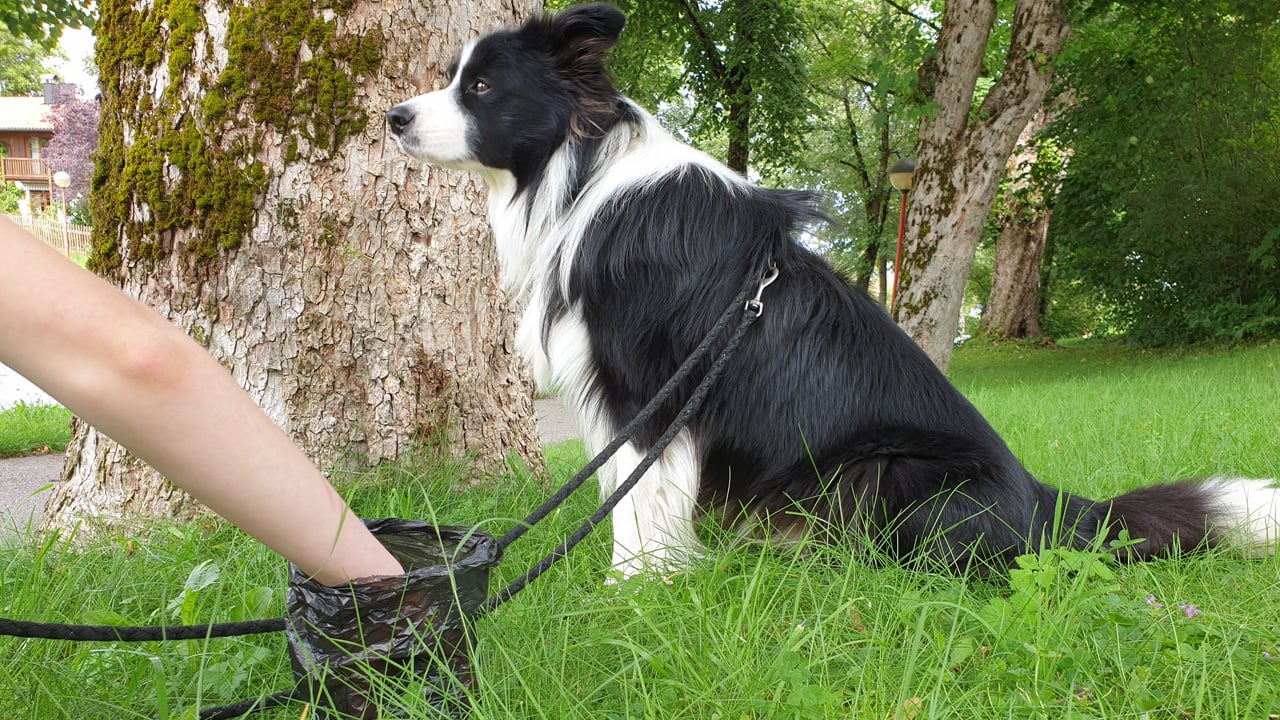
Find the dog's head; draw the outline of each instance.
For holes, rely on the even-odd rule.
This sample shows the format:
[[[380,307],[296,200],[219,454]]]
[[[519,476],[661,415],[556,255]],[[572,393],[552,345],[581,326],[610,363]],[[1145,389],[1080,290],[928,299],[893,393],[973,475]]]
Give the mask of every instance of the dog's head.
[[[433,164],[460,169],[509,171],[523,188],[567,137],[600,135],[616,122],[621,102],[604,67],[605,55],[616,43],[626,20],[620,11],[607,4],[574,6],[558,14],[536,16],[519,27],[498,31],[467,43],[451,70],[448,87],[400,103],[386,114],[389,127],[404,152]]]

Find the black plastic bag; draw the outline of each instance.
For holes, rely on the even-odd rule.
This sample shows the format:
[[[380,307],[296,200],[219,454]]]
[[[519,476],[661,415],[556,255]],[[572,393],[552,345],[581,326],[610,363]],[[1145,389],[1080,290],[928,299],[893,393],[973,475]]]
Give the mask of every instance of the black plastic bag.
[[[405,716],[384,683],[372,677],[409,677],[421,686],[424,700],[451,717],[461,717],[468,711],[464,696],[473,683],[472,650],[474,645],[468,620],[487,598],[490,570],[501,560],[501,551],[493,537],[469,527],[439,527],[418,521],[398,519],[365,520],[367,527],[406,568],[406,576],[377,578],[343,587],[329,587],[311,580],[295,566],[290,565],[286,635],[295,678],[309,683],[321,718],[392,718]]]

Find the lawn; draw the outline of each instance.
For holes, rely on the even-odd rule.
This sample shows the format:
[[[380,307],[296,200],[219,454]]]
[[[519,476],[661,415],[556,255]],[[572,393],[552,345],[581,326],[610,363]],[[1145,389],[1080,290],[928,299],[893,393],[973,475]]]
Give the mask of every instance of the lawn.
[[[0,412],[0,458],[44,452],[62,452],[71,438],[70,422],[71,414],[64,407],[18,403]]]
[[[522,594],[478,624],[473,718],[673,718],[742,720],[752,718],[1269,718],[1280,711],[1280,559],[1245,560],[1229,552],[1119,567],[1098,553],[1050,551],[1026,557],[1004,579],[983,581],[928,574],[853,560],[837,548],[807,547],[795,553],[739,545],[711,534],[707,557],[685,572],[658,581],[603,584],[609,560],[608,533],[602,531]],[[1280,472],[1280,443],[1275,442],[1280,406],[1280,346],[1142,355],[1109,345],[1086,344],[1054,350],[1018,346],[965,348],[956,357],[952,376],[1036,474],[1075,492],[1103,498],[1161,479],[1224,471],[1271,478]],[[46,539],[0,555],[0,616],[53,621],[152,624],[177,620],[216,621],[282,614],[283,563],[235,530],[202,521],[73,546],[62,539]],[[0,718],[166,718],[288,686],[289,669],[280,635],[195,642],[96,645],[0,638]],[[515,472],[477,490],[452,489],[463,468],[424,461],[380,469],[343,486],[361,515],[414,517],[504,531],[583,461],[580,445],[570,443],[549,448],[550,479]],[[495,590],[551,548],[594,508],[593,489],[587,488],[510,550],[494,581]],[[266,718],[312,717],[296,705],[260,715]]]

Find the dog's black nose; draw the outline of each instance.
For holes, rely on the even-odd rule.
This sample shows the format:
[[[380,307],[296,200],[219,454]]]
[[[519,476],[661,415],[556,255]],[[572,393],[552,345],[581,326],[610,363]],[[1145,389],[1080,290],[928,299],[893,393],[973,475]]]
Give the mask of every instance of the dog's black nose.
[[[407,126],[411,124],[414,118],[414,112],[403,105],[398,105],[387,112],[387,120],[393,134],[401,134]]]

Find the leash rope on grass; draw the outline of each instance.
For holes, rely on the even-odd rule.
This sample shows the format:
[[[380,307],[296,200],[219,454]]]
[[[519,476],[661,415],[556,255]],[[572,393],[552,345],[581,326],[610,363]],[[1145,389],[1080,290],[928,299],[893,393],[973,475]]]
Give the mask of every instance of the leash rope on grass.
[[[25,638],[77,641],[102,641],[135,642],[177,640],[193,640],[279,632],[285,629],[285,618],[279,618],[198,625],[142,626],[85,625],[31,622],[0,618],[0,635]]]

